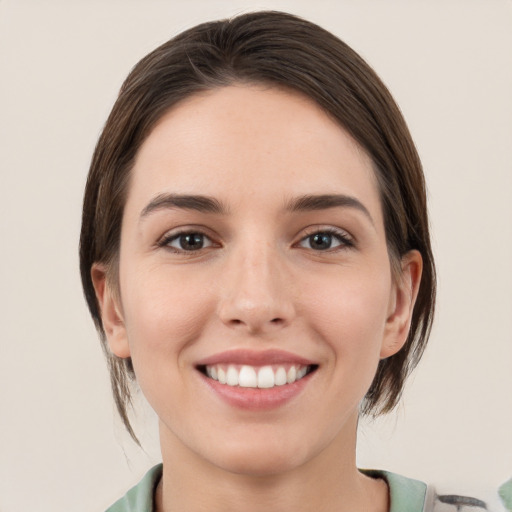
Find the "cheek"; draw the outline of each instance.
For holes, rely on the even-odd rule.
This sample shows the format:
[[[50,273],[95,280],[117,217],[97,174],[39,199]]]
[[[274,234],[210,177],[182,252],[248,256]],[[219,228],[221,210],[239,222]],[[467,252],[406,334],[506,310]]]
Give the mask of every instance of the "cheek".
[[[197,338],[211,310],[211,303],[208,294],[198,288],[198,283],[183,278],[182,273],[157,270],[153,268],[131,270],[126,268],[125,275],[129,276],[122,285],[123,310],[130,348],[135,365],[137,359],[142,357],[162,360],[162,356],[179,353],[187,344]]]
[[[379,357],[389,306],[391,280],[388,274],[384,272],[347,272],[325,281],[323,286],[317,288],[309,303],[312,310],[308,315],[314,323],[315,330],[321,333],[323,338],[327,339],[336,360],[340,358],[345,362],[352,361],[352,368],[359,368],[358,361],[366,361],[371,356],[371,360]]]
[[[199,338],[211,313],[210,298],[203,293],[198,293],[197,283],[182,278],[176,273],[141,267],[134,267],[132,272],[128,267],[123,275],[128,276],[122,284],[123,312],[132,361],[138,385],[155,411],[170,418],[188,403],[192,403],[185,377],[187,347]]]

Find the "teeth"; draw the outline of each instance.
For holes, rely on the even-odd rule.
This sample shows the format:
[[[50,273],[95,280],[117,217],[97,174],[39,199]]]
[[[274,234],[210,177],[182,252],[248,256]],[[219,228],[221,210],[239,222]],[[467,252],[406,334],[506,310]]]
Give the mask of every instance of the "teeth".
[[[287,382],[288,384],[293,383],[296,379],[296,370],[295,366],[291,366],[287,373]]]
[[[258,372],[258,388],[270,388],[274,387],[275,383],[275,378],[273,370],[271,366],[265,366],[260,368]]]
[[[226,378],[227,384],[231,386],[237,386],[239,383],[239,373],[234,366],[229,366],[227,371]]]
[[[298,380],[302,378],[306,375],[307,369],[307,367],[302,367],[297,371],[296,380]]]
[[[279,367],[275,374],[275,385],[277,386],[281,386],[287,383],[287,374],[286,370],[282,367]]]
[[[300,365],[291,365],[288,369],[284,366],[273,366],[253,367],[249,365],[229,365],[227,366],[217,365],[206,366],[206,373],[208,377],[221,383],[231,386],[237,386],[249,388],[258,388],[267,389],[292,383],[304,377],[308,371],[308,367]]]
[[[240,371],[238,378],[239,386],[244,387],[257,387],[258,382],[258,378],[256,372],[254,368],[250,366],[243,366]]]

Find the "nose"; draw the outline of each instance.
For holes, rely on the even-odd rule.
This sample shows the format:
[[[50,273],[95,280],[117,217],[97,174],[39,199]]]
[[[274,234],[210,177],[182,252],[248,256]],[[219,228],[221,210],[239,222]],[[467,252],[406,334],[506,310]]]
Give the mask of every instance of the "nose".
[[[226,263],[227,268],[220,278],[222,285],[222,295],[219,303],[218,314],[222,322],[229,327],[244,330],[249,334],[261,334],[270,333],[280,328],[288,326],[295,316],[293,296],[293,284],[282,255],[268,247],[256,246],[252,245],[244,250],[237,251]]]

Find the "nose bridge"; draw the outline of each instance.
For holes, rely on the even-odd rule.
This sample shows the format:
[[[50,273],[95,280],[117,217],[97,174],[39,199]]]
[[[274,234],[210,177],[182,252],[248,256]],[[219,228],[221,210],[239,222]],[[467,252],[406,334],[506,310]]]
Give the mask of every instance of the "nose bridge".
[[[283,261],[283,256],[275,245],[260,239],[251,239],[239,244],[233,249],[228,262],[229,269],[226,274],[224,294],[220,307],[220,315],[223,322],[232,326],[243,326],[252,332],[268,329],[288,324],[294,313],[290,287],[286,285],[286,266]]]

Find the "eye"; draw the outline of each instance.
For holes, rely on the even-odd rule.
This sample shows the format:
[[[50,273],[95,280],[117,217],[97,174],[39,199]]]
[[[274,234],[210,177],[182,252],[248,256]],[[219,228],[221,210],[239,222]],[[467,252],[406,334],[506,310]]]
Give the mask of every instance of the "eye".
[[[299,242],[299,246],[305,248],[317,251],[324,251],[332,249],[347,247],[353,247],[353,242],[345,233],[334,230],[323,230],[321,231],[317,231],[305,237]]]
[[[204,234],[199,232],[183,232],[166,237],[162,240],[161,245],[172,248],[178,252],[189,252],[198,251],[205,248],[213,246],[211,239]]]

